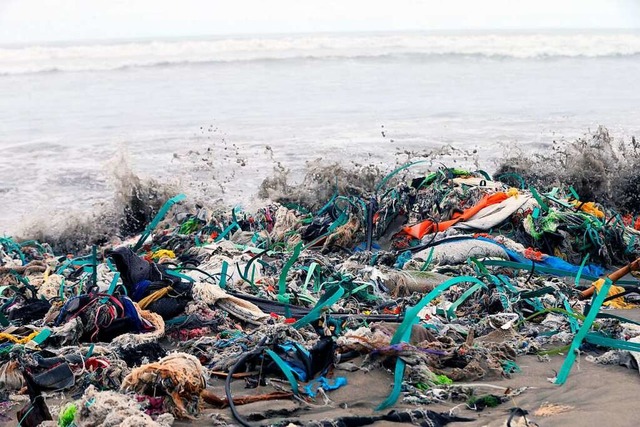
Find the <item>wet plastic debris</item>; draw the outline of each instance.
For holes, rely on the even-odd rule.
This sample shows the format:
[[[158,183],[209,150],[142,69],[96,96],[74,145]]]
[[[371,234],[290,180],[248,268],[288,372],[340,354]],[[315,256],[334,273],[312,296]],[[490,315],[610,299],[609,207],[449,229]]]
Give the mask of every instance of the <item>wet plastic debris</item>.
[[[381,420],[419,424],[442,425],[465,418],[427,410],[428,404],[446,402],[476,410],[499,405],[526,389],[510,390],[501,394],[468,385],[519,375],[518,357],[529,353],[543,360],[556,353],[570,354],[556,380],[560,384],[571,370],[573,350],[591,351],[591,361],[637,366],[640,330],[634,321],[607,314],[606,305],[635,307],[638,281],[612,272],[626,265],[625,275],[640,267],[640,232],[632,212],[620,212],[582,197],[573,187],[535,188],[513,172],[492,178],[486,172],[442,168],[424,176],[398,180],[398,172],[410,170],[411,163],[391,172],[369,190],[334,191],[318,206],[272,202],[252,213],[235,207],[226,212],[185,205],[181,194],[167,201],[141,233],[118,247],[96,246],[74,254],[55,254],[45,242],[0,239],[0,387],[10,394],[29,393],[30,399],[14,420],[27,427],[53,418],[60,425],[171,425],[174,419],[198,419],[205,407],[229,407],[236,423],[249,425],[240,405],[265,400],[292,400],[301,408],[314,402],[331,402],[331,390],[349,386],[349,376],[358,371],[391,370],[388,399],[369,408],[380,410],[399,404],[419,407],[366,416],[304,422],[316,425],[367,425]],[[48,418],[47,395],[63,390],[64,404]],[[303,424],[293,412],[262,421],[280,425]],[[214,394],[212,387],[225,385],[224,398]],[[517,407],[512,416],[527,416],[527,411]],[[247,389],[238,396],[237,383],[243,381]],[[11,414],[9,402],[0,411]]]

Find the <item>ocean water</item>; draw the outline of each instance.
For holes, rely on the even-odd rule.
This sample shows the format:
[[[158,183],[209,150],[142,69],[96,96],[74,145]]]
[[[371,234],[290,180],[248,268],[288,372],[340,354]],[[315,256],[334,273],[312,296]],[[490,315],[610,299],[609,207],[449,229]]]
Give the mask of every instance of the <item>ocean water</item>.
[[[604,125],[616,139],[640,135],[640,32],[606,32],[432,33],[338,34],[234,37],[190,40],[147,40],[35,46],[0,46],[0,233],[17,234],[35,218],[47,220],[90,211],[112,197],[123,170],[129,168],[141,177],[149,177],[203,199],[250,203],[256,196],[260,182],[277,168],[289,169],[292,179],[301,179],[309,161],[391,165],[411,155],[454,146],[459,163],[474,161],[491,172],[504,150],[517,145],[533,151],[547,148],[556,140],[571,140]]]

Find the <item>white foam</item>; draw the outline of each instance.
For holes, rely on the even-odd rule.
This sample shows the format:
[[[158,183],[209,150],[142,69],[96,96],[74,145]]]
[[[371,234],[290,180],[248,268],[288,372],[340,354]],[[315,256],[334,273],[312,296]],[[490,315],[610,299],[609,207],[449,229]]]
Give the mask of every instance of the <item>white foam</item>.
[[[0,48],[0,74],[17,74],[53,71],[92,71],[176,64],[316,58],[371,58],[401,55],[431,56],[456,55],[498,58],[599,57],[631,56],[640,54],[640,34],[625,32],[613,33],[586,33],[454,34],[393,33],[373,35],[310,35],[274,36],[182,41],[160,41],[64,46],[35,46],[8,48]]]

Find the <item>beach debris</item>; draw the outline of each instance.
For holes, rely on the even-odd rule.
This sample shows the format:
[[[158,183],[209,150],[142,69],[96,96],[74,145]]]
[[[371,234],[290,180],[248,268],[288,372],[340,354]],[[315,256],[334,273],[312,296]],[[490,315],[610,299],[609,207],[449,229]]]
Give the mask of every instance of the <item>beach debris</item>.
[[[640,268],[640,233],[633,204],[609,206],[569,185],[545,187],[543,178],[530,182],[514,168],[491,177],[487,172],[444,167],[408,178],[417,161],[402,165],[375,181],[375,172],[326,189],[324,178],[306,183],[317,189],[316,199],[295,187],[276,194],[254,213],[238,207],[223,210],[188,204],[182,194],[167,198],[165,205],[143,208],[129,239],[85,247],[73,253],[55,253],[48,243],[0,237],[0,386],[13,394],[26,385],[31,397],[21,412],[26,424],[51,420],[41,390],[65,390],[68,397],[58,415],[58,425],[171,425],[174,419],[198,419],[204,407],[227,408],[239,423],[248,425],[236,406],[263,401],[290,400],[300,406],[341,404],[329,397],[335,390],[352,387],[349,375],[376,370],[391,371],[392,377],[387,398],[370,409],[383,410],[402,402],[419,408],[313,422],[317,425],[366,425],[380,420],[440,425],[465,419],[424,409],[432,402],[459,404],[477,411],[505,403],[526,389],[491,388],[486,382],[520,375],[519,356],[534,355],[544,361],[559,353],[566,359],[553,381],[561,385],[567,379],[578,350],[595,362],[638,366],[640,330],[637,323],[606,310],[636,306],[640,281],[628,274]],[[274,425],[304,425],[294,407],[283,416],[273,411]],[[548,404],[537,409],[534,416],[549,416],[572,408]],[[527,422],[526,410],[513,408],[508,423]],[[224,397],[211,388],[225,381]],[[234,383],[244,382],[248,390],[239,395]]]

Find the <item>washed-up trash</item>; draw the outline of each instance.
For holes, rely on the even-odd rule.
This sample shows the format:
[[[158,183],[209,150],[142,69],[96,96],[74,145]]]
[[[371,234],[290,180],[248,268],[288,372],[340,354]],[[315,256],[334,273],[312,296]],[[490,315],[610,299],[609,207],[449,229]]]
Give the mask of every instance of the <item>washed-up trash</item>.
[[[636,305],[640,282],[626,275],[639,268],[640,234],[630,212],[618,212],[593,200],[582,200],[574,188],[528,188],[523,177],[503,183],[482,172],[446,168],[407,180],[398,179],[418,162],[396,168],[369,190],[334,192],[316,205],[274,200],[253,213],[236,206],[226,211],[190,206],[181,194],[168,200],[138,235],[118,246],[93,246],[74,254],[55,254],[46,243],[0,238],[0,387],[14,393],[26,386],[31,397],[22,414],[25,425],[50,419],[42,391],[65,391],[66,400],[57,415],[59,425],[140,425],[170,425],[174,418],[197,419],[206,407],[227,408],[243,426],[248,423],[237,407],[254,402],[291,400],[299,406],[330,402],[332,397],[353,386],[349,376],[374,370],[389,372],[389,384],[371,385],[389,396],[370,408],[381,410],[400,403],[421,406],[417,409],[316,421],[314,425],[365,425],[380,421],[441,425],[467,418],[425,410],[424,404],[448,401],[478,410],[499,405],[525,389],[498,394],[459,387],[460,382],[491,381],[520,375],[519,355],[534,354],[543,359],[559,352],[567,356],[555,382],[565,382],[578,349],[592,352],[589,361],[637,367],[640,331],[636,322],[606,312],[608,307],[628,308]],[[296,419],[270,423],[276,425],[309,424]],[[247,390],[238,395],[233,381],[244,381]],[[211,388],[225,384],[224,396]]]
[[[122,383],[121,390],[125,392],[133,392],[143,395],[148,395],[153,397],[164,396],[168,398],[165,402],[169,411],[178,418],[190,418],[199,413],[200,393],[206,388],[206,378],[204,369],[198,360],[194,356],[182,353],[174,353],[156,362],[140,366],[132,370]]]

